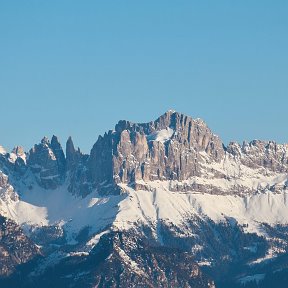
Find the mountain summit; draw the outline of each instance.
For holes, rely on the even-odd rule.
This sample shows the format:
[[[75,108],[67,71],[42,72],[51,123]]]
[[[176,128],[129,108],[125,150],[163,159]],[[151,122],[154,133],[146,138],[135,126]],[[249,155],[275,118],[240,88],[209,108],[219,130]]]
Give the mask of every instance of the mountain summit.
[[[285,271],[288,247],[287,234],[288,224],[288,145],[280,145],[272,141],[268,142],[257,140],[240,144],[232,142],[226,148],[219,137],[215,135],[201,119],[195,119],[175,111],[169,110],[154,121],[146,123],[134,123],[122,120],[117,123],[114,129],[99,137],[88,155],[75,148],[71,137],[67,140],[65,153],[57,137],[53,136],[50,141],[46,136],[28,152],[17,146],[10,154],[0,148],[0,261],[0,287],[18,286],[24,278],[25,287],[46,287],[143,287],[214,287],[215,283],[223,287],[239,287],[272,278],[268,271],[272,269],[279,276],[280,282],[284,279],[279,271]]]

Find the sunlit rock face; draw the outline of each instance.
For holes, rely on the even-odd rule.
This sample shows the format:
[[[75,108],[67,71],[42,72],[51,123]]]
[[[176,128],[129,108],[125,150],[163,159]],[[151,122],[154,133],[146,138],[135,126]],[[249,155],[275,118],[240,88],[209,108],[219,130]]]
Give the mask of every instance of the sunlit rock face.
[[[41,141],[41,143],[34,146],[29,152],[27,164],[30,169],[33,173],[38,183],[43,187],[47,189],[54,189],[60,185],[63,181],[65,177],[66,162],[64,154],[61,145],[58,140],[57,137],[53,136],[50,144],[48,137],[44,137]]]
[[[219,161],[223,158],[224,152],[223,146],[219,137],[213,134],[204,122],[199,119],[195,119],[173,111],[168,111],[156,120],[148,123],[140,124],[134,123],[127,121],[120,121],[116,126],[114,131],[110,131],[103,136],[100,136],[98,140],[92,148],[88,163],[92,181],[97,185],[104,184],[109,184],[114,185],[120,183],[127,183],[134,184],[139,180],[149,181],[158,180],[182,180],[200,174],[200,169],[199,162],[202,162],[201,152],[206,152],[212,160]]]

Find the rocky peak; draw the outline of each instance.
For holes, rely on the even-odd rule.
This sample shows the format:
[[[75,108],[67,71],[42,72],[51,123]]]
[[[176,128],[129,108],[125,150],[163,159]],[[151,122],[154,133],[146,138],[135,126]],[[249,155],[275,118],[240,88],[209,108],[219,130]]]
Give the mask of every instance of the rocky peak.
[[[66,163],[67,175],[69,178],[69,185],[68,190],[73,194],[84,197],[92,191],[91,184],[90,186],[91,178],[88,169],[87,161],[89,157],[89,155],[82,154],[79,147],[76,151],[71,135],[66,142]]]
[[[84,159],[88,158],[87,155],[82,154],[82,153],[79,147],[78,148],[77,150],[75,149],[73,141],[71,137],[70,135],[66,143],[66,156],[67,170],[71,170],[77,166],[80,162],[85,161]]]
[[[15,146],[11,153],[8,153],[9,157],[9,162],[15,163],[14,164],[15,172],[17,172],[21,175],[23,175],[25,173],[26,169],[26,154],[23,147],[19,146]]]
[[[51,143],[47,137],[44,137],[41,141],[41,143],[36,145],[30,150],[29,154],[28,163],[27,163],[31,170],[34,174],[38,183],[45,188],[49,188],[54,189],[61,184],[64,178],[65,174],[65,166],[66,166],[64,153],[60,144],[56,136],[53,136]]]
[[[66,143],[66,158],[67,164],[67,168],[69,171],[71,167],[75,164],[76,158],[76,152],[73,141],[70,135]]]
[[[119,121],[115,128],[116,133],[121,133],[125,130],[132,132],[137,132],[141,134],[145,134],[148,138],[152,134],[163,130],[176,132],[171,134],[171,138],[191,147],[191,148],[195,148],[200,149],[212,154],[217,160],[221,159],[224,153],[223,145],[221,140],[218,136],[214,135],[207,125],[203,120],[199,119],[194,119],[191,117],[184,114],[169,110],[154,121],[147,123],[134,123],[127,121],[123,120]]]
[[[61,145],[59,141],[57,136],[53,135],[51,139],[51,147],[56,147],[54,148],[58,149],[62,146]],[[49,139],[48,142],[49,144]]]
[[[119,183],[134,183],[138,180],[152,181],[153,180],[182,180],[199,174],[200,170],[199,162],[200,160],[200,152],[206,152],[214,161],[220,161],[224,155],[224,151],[222,143],[219,137],[213,134],[204,121],[192,118],[183,114],[170,110],[165,113],[155,120],[148,123],[135,123],[124,120],[119,121],[115,128],[114,132],[110,131],[102,137],[100,136],[91,151],[89,162],[89,167],[92,179],[96,186],[105,182],[106,187],[108,182],[112,185]]]
[[[26,155],[25,154],[24,148],[20,146],[16,146],[12,151],[12,153],[13,153],[19,157],[24,156],[22,155]]]
[[[64,175],[65,177],[66,166],[66,162],[65,155],[63,151],[62,147],[58,139],[55,135],[53,135],[51,141],[51,148],[54,154],[57,161],[57,162],[59,173],[63,179]]]
[[[41,144],[45,145],[49,145],[50,143],[50,142],[47,136],[44,136],[41,141]]]
[[[66,155],[72,154],[75,153],[76,150],[75,149],[73,141],[71,136],[69,136],[66,143]]]

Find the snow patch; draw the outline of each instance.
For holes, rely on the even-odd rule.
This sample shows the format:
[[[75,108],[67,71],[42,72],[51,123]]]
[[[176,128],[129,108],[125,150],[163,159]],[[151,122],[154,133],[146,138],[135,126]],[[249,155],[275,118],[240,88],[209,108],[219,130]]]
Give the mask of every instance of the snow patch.
[[[132,270],[139,275],[143,275],[145,274],[140,268],[137,263],[130,258],[125,252],[125,251],[120,248],[121,247],[116,247],[116,249],[115,249],[118,253],[119,256],[123,259],[125,264],[130,267],[131,271]]]
[[[90,251],[98,244],[100,239],[103,235],[108,233],[109,231],[110,230],[106,230],[102,232],[97,234],[90,239],[86,244],[86,247],[88,251]]]
[[[175,131],[172,129],[168,127],[168,128],[157,131],[147,136],[147,140],[150,141],[157,141],[163,143],[169,140],[170,140],[173,135]]]
[[[3,146],[0,145],[0,154],[6,155],[4,154],[8,153],[6,151],[3,147]]]
[[[240,284],[245,284],[249,282],[256,281],[257,284],[265,278],[265,274],[257,274],[253,275],[250,275],[239,279],[238,282],[242,283]]]

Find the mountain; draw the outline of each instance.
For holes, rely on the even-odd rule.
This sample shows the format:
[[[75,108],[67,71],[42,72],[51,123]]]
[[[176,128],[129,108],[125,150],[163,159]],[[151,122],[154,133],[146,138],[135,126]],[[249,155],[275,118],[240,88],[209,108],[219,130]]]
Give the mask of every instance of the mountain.
[[[288,263],[288,145],[281,145],[271,141],[233,142],[226,146],[209,128],[203,120],[195,119],[174,111],[169,111],[150,123],[136,123],[120,120],[113,129],[99,137],[88,155],[75,148],[71,137],[67,140],[65,153],[57,137],[53,136],[50,141],[46,136],[27,153],[19,146],[10,153],[0,148],[0,283],[1,287],[182,287],[268,287],[266,283],[273,283],[273,287],[282,287],[287,279]]]

